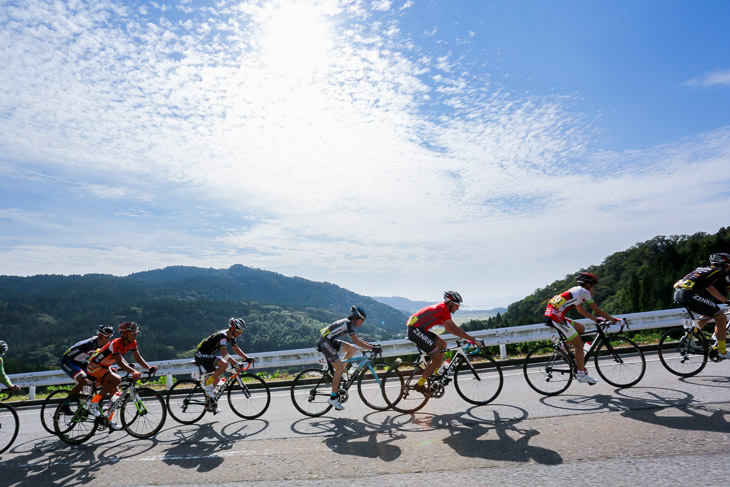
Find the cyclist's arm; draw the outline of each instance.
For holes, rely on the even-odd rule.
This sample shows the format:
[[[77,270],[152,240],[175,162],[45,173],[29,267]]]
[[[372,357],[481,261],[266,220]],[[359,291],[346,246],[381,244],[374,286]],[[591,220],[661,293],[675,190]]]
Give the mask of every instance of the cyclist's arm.
[[[610,315],[604,311],[593,302],[589,302],[588,304],[594,314],[612,322],[617,322],[618,320]],[[597,321],[595,317],[586,311],[583,307],[580,306],[576,308],[577,311],[587,318]]]
[[[0,358],[0,382],[9,388],[14,388],[14,387],[11,381],[7,375],[4,370],[4,363],[2,358]]]
[[[373,345],[366,342],[359,338],[356,334],[352,334],[351,337],[353,343],[359,347],[371,350],[373,349]]]
[[[120,368],[130,373],[135,373],[136,371],[123,357],[121,354],[117,353],[113,354],[113,355],[119,367]],[[137,358],[136,355],[135,358]]]
[[[714,286],[710,286],[706,288],[709,293],[714,297],[721,303],[727,304],[730,300],[726,297],[719,291]]]
[[[449,319],[443,323],[445,330],[449,333],[457,336],[465,340],[473,342],[477,342],[477,339],[476,339],[464,331],[459,327],[455,324],[453,320]]]
[[[244,360],[248,360],[249,357],[247,356],[237,344],[233,344],[232,347],[233,351]],[[232,357],[228,356],[228,362],[233,365],[237,365],[237,362]],[[222,356],[226,356],[227,355],[225,349],[223,349],[222,352]]]

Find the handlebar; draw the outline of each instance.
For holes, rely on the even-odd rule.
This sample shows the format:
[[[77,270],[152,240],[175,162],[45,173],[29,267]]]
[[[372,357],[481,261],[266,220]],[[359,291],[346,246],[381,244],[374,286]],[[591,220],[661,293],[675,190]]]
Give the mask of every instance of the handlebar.
[[[142,377],[138,380],[141,382],[151,382],[156,375],[157,370],[152,371],[148,370],[146,372],[142,373]],[[130,384],[134,382],[131,378],[132,374],[128,372],[122,379],[122,383]]]

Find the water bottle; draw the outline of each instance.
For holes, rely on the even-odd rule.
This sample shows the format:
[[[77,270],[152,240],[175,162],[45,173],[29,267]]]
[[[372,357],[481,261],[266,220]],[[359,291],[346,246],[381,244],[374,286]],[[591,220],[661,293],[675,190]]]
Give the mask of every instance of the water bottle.
[[[119,391],[112,395],[112,396],[110,400],[111,402],[111,404],[113,404],[117,402],[121,396],[121,391],[120,393]]]
[[[439,369],[438,368],[437,375],[441,376],[445,374],[448,367],[449,367],[450,361],[447,359],[446,358]]]
[[[591,342],[585,342],[583,348],[584,353],[586,353],[590,350],[591,346]]]

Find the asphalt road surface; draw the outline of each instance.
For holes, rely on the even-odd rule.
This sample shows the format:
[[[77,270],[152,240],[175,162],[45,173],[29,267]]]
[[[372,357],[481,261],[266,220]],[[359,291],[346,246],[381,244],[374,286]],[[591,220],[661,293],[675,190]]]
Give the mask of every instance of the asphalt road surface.
[[[528,388],[520,368],[505,368],[505,387],[492,405],[475,407],[461,400],[451,384],[443,398],[431,400],[422,411],[412,416],[368,410],[354,392],[343,411],[332,411],[322,418],[306,418],[294,409],[287,390],[273,389],[271,407],[260,419],[248,421],[236,417],[224,401],[220,415],[207,415],[196,425],[182,426],[169,417],[162,431],[152,440],[137,440],[122,432],[100,433],[82,446],[70,446],[47,434],[40,424],[38,407],[20,408],[21,432],[10,450],[0,456],[0,486],[92,485],[154,485],[335,486],[411,486],[421,484],[566,485],[660,486],[705,484],[728,485],[727,465],[730,446],[730,362],[712,363],[697,377],[681,380],[664,370],[654,352],[647,354],[648,370],[642,381],[633,388],[618,390],[604,383],[591,386],[574,382],[565,394],[547,399]]]

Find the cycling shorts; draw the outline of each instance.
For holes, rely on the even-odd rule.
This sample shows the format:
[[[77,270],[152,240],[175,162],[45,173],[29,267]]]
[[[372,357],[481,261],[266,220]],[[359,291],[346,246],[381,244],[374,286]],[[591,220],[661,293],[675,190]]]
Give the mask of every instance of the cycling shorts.
[[[692,290],[679,288],[674,291],[674,302],[682,305],[694,313],[698,313],[706,317],[713,317],[722,313],[722,311],[718,304],[712,300],[704,297]]]
[[[409,326],[408,329],[407,338],[411,341],[416,344],[419,349],[430,355],[436,352],[437,343],[439,338],[436,334],[430,331],[424,331],[418,327]]]
[[[198,351],[195,355],[195,361],[196,365],[202,366],[207,373],[213,373],[217,367],[216,364],[216,361],[222,358],[216,355],[204,354]]]
[[[339,361],[340,359],[339,352],[342,347],[343,342],[340,340],[331,340],[323,336],[318,343],[317,350],[324,354],[328,364]]]
[[[87,375],[83,367],[77,364],[71,360],[67,357],[64,357],[61,363],[61,369],[71,378],[75,381],[86,378]]]
[[[575,329],[572,324],[572,320],[566,317],[564,321],[554,321],[551,317],[547,317],[545,323],[548,326],[554,327],[560,331],[566,338],[566,340],[571,340],[577,336],[578,336],[578,332]]]

